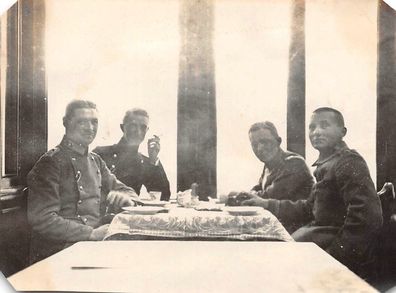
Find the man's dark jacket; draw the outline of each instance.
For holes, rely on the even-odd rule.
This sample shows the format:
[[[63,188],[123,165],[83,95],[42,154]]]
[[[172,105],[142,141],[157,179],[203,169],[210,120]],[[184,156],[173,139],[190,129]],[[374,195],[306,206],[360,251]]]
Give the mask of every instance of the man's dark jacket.
[[[275,158],[268,164],[264,165],[263,171],[258,184],[251,189],[257,191],[260,197],[266,198],[295,200],[308,198],[314,181],[309,169],[303,157],[295,153],[280,149]],[[270,173],[267,177],[263,187],[263,177],[266,172]]]
[[[130,195],[132,199],[137,199],[136,194],[133,189],[118,181],[114,175],[110,172],[105,163],[97,154],[89,153],[87,149],[70,141],[65,137],[57,147],[44,154],[37,162],[27,177],[29,190],[27,211],[29,223],[32,229],[30,260],[34,262],[44,258],[78,241],[84,241],[88,240],[93,229],[99,226],[101,218],[105,214],[107,193],[112,190],[124,192]]]
[[[170,196],[170,189],[169,182],[160,160],[157,165],[150,163],[149,158],[137,152],[130,149],[123,138],[122,138],[119,143],[114,145],[97,147],[93,151],[101,157],[106,163],[108,167],[117,177],[120,181],[134,189],[139,195],[142,184],[146,187],[147,191],[161,191],[161,200],[169,200]]]
[[[363,158],[354,150],[349,149],[345,143],[341,142],[335,149],[333,154],[324,160],[315,162],[316,169],[314,173],[317,182],[313,187],[310,197],[306,200],[291,201],[287,200],[269,200],[269,208],[284,224],[297,219],[309,223],[295,232],[292,236],[298,241],[311,241],[316,243],[330,254],[356,272],[364,274],[365,265],[373,261],[373,252],[377,239],[377,235],[382,225],[382,213],[381,204],[374,185],[371,179],[367,165]]]

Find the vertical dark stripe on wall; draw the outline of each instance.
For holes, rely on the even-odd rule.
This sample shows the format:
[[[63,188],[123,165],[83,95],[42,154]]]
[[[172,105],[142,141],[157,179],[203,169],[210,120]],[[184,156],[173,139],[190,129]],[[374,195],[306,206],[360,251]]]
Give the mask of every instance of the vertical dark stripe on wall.
[[[18,175],[18,158],[16,149],[18,145],[18,67],[18,3],[16,3],[7,11],[7,61],[5,95],[5,124],[7,124],[5,128],[4,143],[4,174],[7,176],[14,176]]]
[[[305,157],[305,0],[293,0],[291,27],[291,39],[289,51],[289,70],[287,100],[287,149],[298,153]]]
[[[208,196],[216,194],[216,146],[217,142],[215,86],[213,50],[212,44],[214,19],[213,4],[211,0],[182,0],[180,9],[179,22],[180,27],[181,47],[179,65],[178,101],[177,168],[177,191],[189,189],[193,182],[199,183],[198,192],[202,200]]]
[[[395,47],[396,17],[395,11],[383,1],[379,1],[378,12],[378,53],[377,76],[377,168],[377,185],[380,189],[385,182],[390,181],[396,184],[396,65],[395,61],[396,55]]]
[[[25,0],[19,2],[20,14],[20,31],[19,88],[20,138],[20,172],[23,179],[30,170],[36,161],[47,149],[47,97],[45,71],[45,57],[44,53],[45,35],[45,0]]]

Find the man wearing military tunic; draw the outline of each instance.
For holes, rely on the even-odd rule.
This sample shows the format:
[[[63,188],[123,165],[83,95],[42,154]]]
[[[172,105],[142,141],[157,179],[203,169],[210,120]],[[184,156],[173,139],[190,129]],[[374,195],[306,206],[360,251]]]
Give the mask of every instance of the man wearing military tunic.
[[[88,147],[96,137],[98,122],[96,105],[90,101],[74,100],[67,106],[63,124],[65,128],[64,138],[58,146],[44,154],[38,161],[28,175],[28,220],[32,228],[32,233],[30,257],[31,262],[35,262],[63,249],[72,244],[79,241],[96,240],[103,240],[107,231],[108,225],[101,225],[101,218],[107,209],[117,212],[124,206],[134,205],[138,198],[134,190],[120,182],[109,170],[103,160],[97,155],[88,151]]]
[[[266,121],[254,123],[249,130],[249,137],[252,149],[257,158],[264,163],[263,170],[259,180],[258,184],[254,186],[250,192],[231,192],[228,197],[228,205],[239,205],[244,199],[249,198],[251,193],[262,198],[269,198],[281,200],[284,199],[295,201],[295,200],[308,198],[313,184],[313,178],[303,157],[293,152],[283,150],[280,146],[282,140],[278,133],[276,128],[272,122]],[[284,224],[286,229],[291,233],[301,226],[301,222],[297,221]]]
[[[133,108],[125,113],[122,124],[120,125],[123,135],[119,142],[116,144],[108,146],[97,147],[93,151],[101,156],[106,163],[108,167],[117,177],[121,181],[125,184],[133,188],[139,195],[142,185],[146,186],[147,191],[161,191],[161,200],[169,200],[170,194],[169,182],[163,167],[158,157],[160,149],[160,140],[157,135],[148,140],[148,157],[138,152],[140,144],[142,143],[148,130],[149,116],[145,110],[137,108]]]
[[[313,165],[317,167],[314,173],[316,181],[308,198],[296,201],[271,199],[264,199],[254,195],[250,195],[251,198],[242,202],[243,205],[252,205],[261,206],[271,211],[284,224],[295,221],[300,221],[306,224],[291,235],[296,241],[309,242],[315,243],[349,268],[363,277],[367,277],[372,273],[375,263],[375,250],[378,234],[382,224],[382,211],[380,201],[366,163],[362,156],[356,151],[349,148],[343,139],[347,132],[342,114],[336,109],[325,107],[314,110],[309,126],[309,136],[312,146],[319,151],[319,158]]]
[[[283,150],[280,146],[282,140],[277,131],[273,123],[267,121],[254,123],[249,130],[249,137],[252,149],[257,158],[264,163],[263,170],[259,180],[258,184],[254,186],[250,192],[263,198],[286,199],[293,200],[304,199],[309,196],[313,183],[313,179],[303,157],[293,152]],[[229,196],[236,196],[242,200],[246,192],[237,193],[233,192]]]

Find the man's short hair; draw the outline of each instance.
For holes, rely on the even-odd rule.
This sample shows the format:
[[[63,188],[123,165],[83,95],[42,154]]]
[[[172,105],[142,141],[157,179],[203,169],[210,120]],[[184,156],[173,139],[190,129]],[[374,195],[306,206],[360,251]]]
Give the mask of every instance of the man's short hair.
[[[84,108],[93,109],[97,110],[96,104],[90,101],[86,100],[73,100],[67,105],[65,114],[64,119],[70,120],[73,117],[74,113],[75,110],[78,109]]]
[[[344,119],[342,113],[339,111],[333,108],[329,107],[321,107],[313,111],[314,114],[320,114],[318,113],[329,112],[334,113],[335,119],[335,120],[339,126],[344,127],[345,127]]]
[[[125,124],[129,116],[136,115],[138,115],[146,117],[149,119],[149,116],[146,110],[139,108],[135,108],[128,110],[125,114],[123,120],[123,124]]]
[[[279,145],[282,141],[282,138],[279,136],[276,128],[273,123],[268,121],[263,121],[265,122],[259,122],[255,123],[251,126],[249,130],[249,134],[260,129],[266,129],[270,131],[273,136],[279,143]]]

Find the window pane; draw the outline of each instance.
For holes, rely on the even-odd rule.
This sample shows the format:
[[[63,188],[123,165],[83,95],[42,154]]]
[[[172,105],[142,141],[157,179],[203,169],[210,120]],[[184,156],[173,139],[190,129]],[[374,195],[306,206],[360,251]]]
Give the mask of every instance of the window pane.
[[[321,1],[309,0],[306,5],[306,89],[307,123],[313,110],[324,105],[336,108],[344,114],[346,126],[348,130],[345,140],[350,147],[357,150],[367,161],[374,182],[376,175],[376,77],[377,55],[377,1]],[[307,159],[309,164],[315,161],[318,153],[311,147],[307,136]]]
[[[286,149],[286,115],[288,62],[290,31],[290,1],[217,1],[215,9],[215,50],[218,139],[218,192],[226,192],[232,189],[249,189],[257,184],[263,165],[255,158],[250,146],[248,135],[248,128],[255,122],[267,120],[272,121],[278,129],[279,135],[283,137],[282,147]]]
[[[178,1],[159,1],[70,0],[58,0],[56,1],[47,1],[47,42],[46,46],[48,79],[49,147],[55,146],[61,139],[64,132],[62,121],[66,104],[72,99],[79,98],[89,99],[97,103],[100,112],[99,131],[93,146],[117,143],[122,134],[119,126],[126,110],[135,107],[145,108],[150,116],[150,129],[146,136],[146,140],[155,133],[161,137],[161,149],[160,156],[171,184],[172,191],[176,191],[176,118],[179,40],[178,23]],[[145,140],[141,145],[140,152],[147,153]]]

